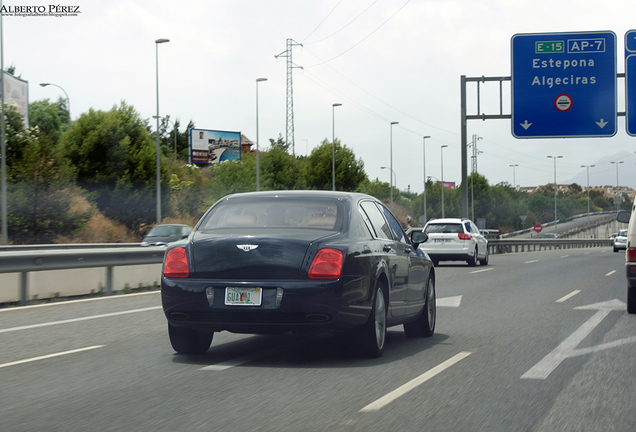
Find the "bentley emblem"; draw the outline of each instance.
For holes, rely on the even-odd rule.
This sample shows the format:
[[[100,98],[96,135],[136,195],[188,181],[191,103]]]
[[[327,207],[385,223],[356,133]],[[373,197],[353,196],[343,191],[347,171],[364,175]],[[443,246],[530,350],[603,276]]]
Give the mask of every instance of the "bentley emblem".
[[[259,245],[243,244],[241,245],[236,245],[237,247],[245,252],[249,252],[257,248],[258,246]]]

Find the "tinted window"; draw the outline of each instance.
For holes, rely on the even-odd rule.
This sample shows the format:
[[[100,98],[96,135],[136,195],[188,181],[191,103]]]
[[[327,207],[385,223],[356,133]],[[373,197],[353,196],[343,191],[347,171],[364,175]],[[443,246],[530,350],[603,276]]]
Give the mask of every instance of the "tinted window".
[[[460,223],[428,223],[425,229],[425,233],[452,233],[456,234],[464,232]]]
[[[466,232],[470,233],[471,232],[472,232],[471,226],[470,222],[465,222],[464,225],[466,229]]]
[[[391,229],[387,222],[378,208],[373,202],[365,201],[360,204],[362,208],[368,217],[368,218],[371,223],[378,238],[393,239],[393,234],[392,236]]]
[[[379,206],[383,212],[385,217],[388,221],[389,225],[393,232],[395,237],[400,241],[406,243],[405,236],[402,228],[400,224],[391,212],[387,208],[383,206]]]
[[[225,228],[250,228],[255,227],[260,228],[269,227],[278,228],[282,227],[311,228],[329,230],[338,230],[341,223],[343,208],[343,204],[336,199],[315,199],[299,197],[291,198],[269,197],[260,197],[224,201],[207,214],[199,229],[204,230],[209,230]]]

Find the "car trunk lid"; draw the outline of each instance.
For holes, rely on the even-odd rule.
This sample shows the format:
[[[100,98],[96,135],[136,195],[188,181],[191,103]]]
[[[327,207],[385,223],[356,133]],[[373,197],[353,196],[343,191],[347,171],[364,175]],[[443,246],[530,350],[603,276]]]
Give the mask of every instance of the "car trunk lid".
[[[273,229],[268,232],[259,234],[246,232],[240,233],[235,232],[231,235],[224,233],[196,233],[192,245],[192,266],[194,270],[190,277],[217,279],[237,279],[241,280],[260,279],[296,279],[300,278],[306,254],[311,244],[317,240],[334,234],[323,230],[306,230]]]

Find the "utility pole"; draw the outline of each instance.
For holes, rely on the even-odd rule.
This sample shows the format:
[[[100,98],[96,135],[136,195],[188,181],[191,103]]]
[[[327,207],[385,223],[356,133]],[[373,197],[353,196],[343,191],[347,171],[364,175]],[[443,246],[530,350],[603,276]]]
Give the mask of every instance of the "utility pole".
[[[291,146],[294,157],[295,155],[294,128],[293,101],[293,93],[292,68],[298,68],[302,69],[302,67],[293,63],[292,58],[292,50],[293,46],[303,46],[299,43],[290,38],[286,39],[286,50],[280,54],[275,56],[275,58],[282,57],[287,57],[286,66],[287,73],[286,76],[286,143],[287,147]]]

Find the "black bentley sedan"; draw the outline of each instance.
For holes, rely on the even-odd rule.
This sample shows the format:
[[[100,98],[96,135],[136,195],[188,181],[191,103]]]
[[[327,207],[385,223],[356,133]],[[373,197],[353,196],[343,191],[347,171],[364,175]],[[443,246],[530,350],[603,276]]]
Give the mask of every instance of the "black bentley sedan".
[[[318,191],[271,191],[229,195],[216,202],[203,216],[188,239],[169,245],[165,255],[161,283],[163,309],[167,318],[170,341],[175,352],[188,354],[205,353],[209,348],[215,331],[258,334],[293,332],[345,332],[360,354],[369,357],[380,357],[384,350],[387,327],[403,324],[407,337],[430,337],[434,331],[436,316],[434,267],[428,256],[417,248],[427,235],[417,231],[408,239],[396,218],[379,200],[364,194]]]

